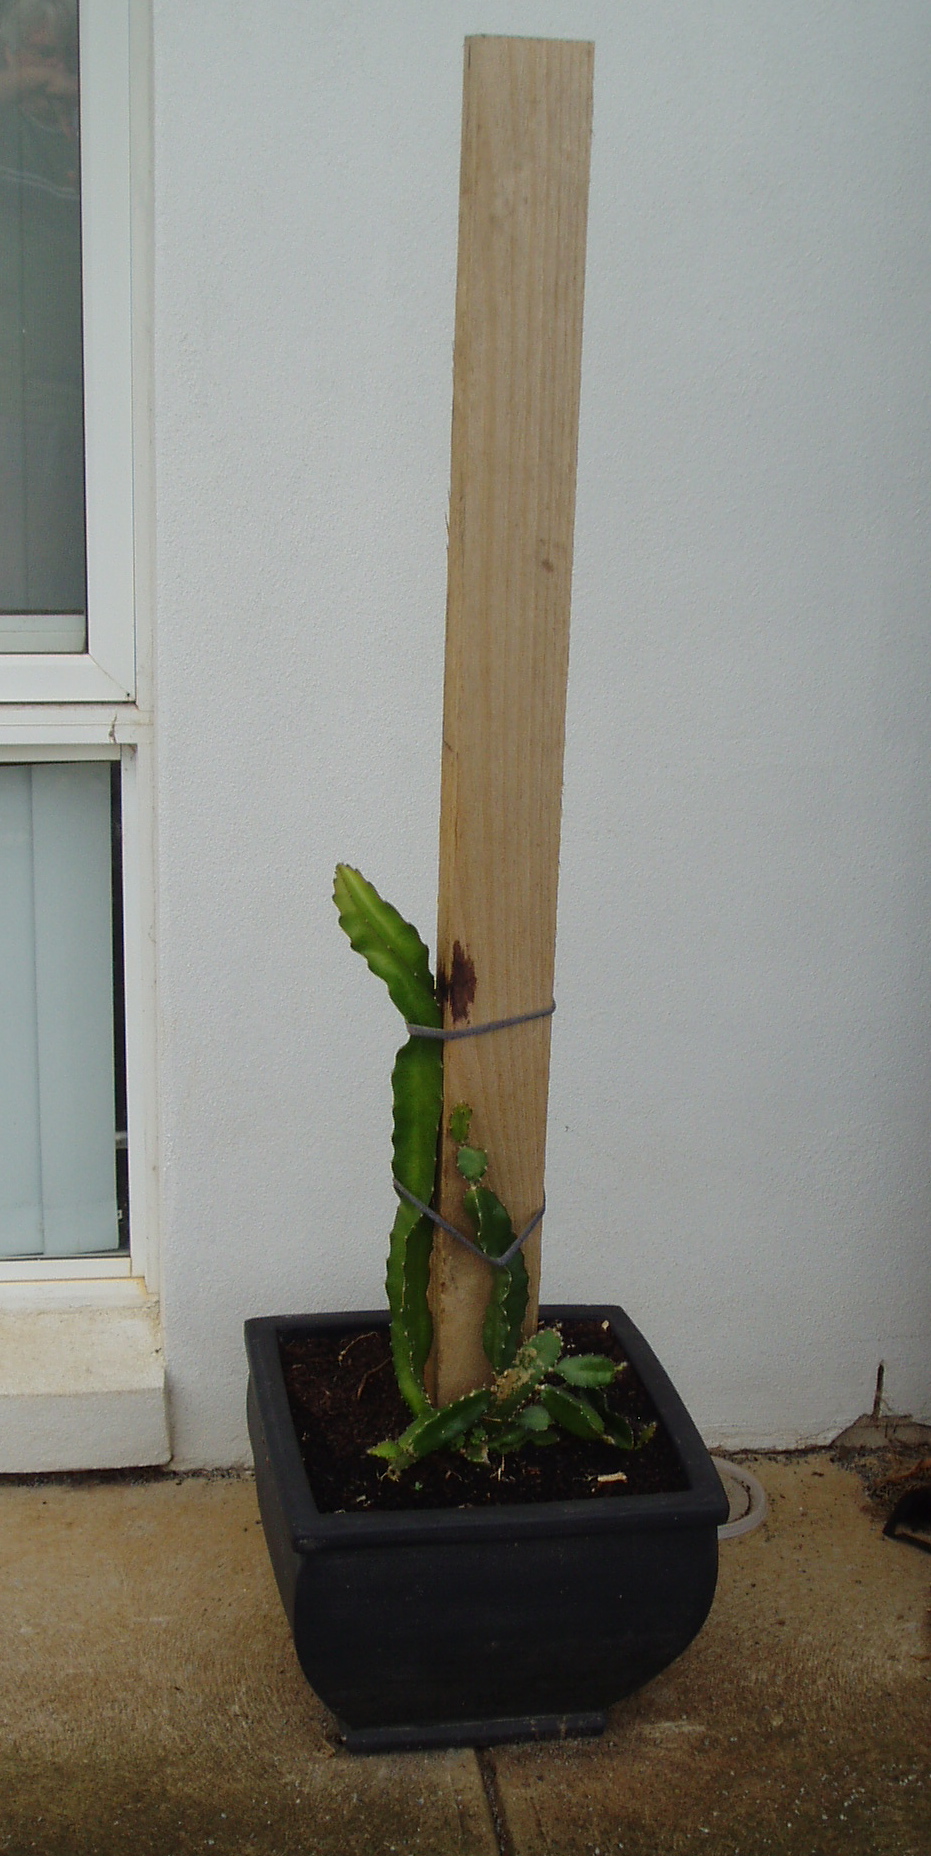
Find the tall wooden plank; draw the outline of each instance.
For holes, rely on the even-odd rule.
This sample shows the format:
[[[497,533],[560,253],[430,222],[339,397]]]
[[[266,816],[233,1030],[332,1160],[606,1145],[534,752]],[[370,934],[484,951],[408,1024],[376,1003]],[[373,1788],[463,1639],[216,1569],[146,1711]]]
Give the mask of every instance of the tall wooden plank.
[[[481,1023],[545,1006],[552,999],[575,490],[594,47],[587,43],[506,38],[474,38],[466,41],[455,344],[439,887],[438,960],[447,1026]],[[473,1139],[491,1154],[489,1178],[520,1230],[542,1202],[551,1021],[543,1019],[501,1032],[446,1043],[439,1201],[443,1216],[469,1231],[447,1118],[453,1106],[467,1100],[474,1110]],[[433,1366],[435,1395],[444,1402],[485,1381],[489,1370],[478,1339],[491,1273],[453,1239],[437,1236],[431,1292],[436,1326]],[[539,1267],[539,1232],[526,1245],[535,1322]]]

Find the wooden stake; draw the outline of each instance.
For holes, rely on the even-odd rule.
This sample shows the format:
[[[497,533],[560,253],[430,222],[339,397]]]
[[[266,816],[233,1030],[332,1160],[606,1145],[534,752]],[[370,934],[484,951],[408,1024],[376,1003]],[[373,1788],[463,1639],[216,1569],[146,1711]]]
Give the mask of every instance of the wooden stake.
[[[485,1022],[545,1006],[552,999],[577,446],[585,247],[591,127],[593,47],[587,43],[503,38],[466,40],[455,343],[437,958],[448,1026]],[[451,1108],[464,1100],[473,1107],[472,1140],[491,1154],[488,1181],[506,1204],[518,1232],[542,1203],[550,1045],[549,1018],[482,1037],[449,1042],[444,1047],[444,1127],[440,1161],[439,1204],[443,1215],[469,1232],[448,1125]],[[434,1395],[443,1403],[486,1381],[489,1368],[481,1347],[481,1323],[490,1285],[490,1270],[451,1238],[437,1234],[431,1290],[436,1332],[432,1369]],[[533,1286],[528,1322],[535,1326],[539,1278],[539,1232],[524,1247]]]

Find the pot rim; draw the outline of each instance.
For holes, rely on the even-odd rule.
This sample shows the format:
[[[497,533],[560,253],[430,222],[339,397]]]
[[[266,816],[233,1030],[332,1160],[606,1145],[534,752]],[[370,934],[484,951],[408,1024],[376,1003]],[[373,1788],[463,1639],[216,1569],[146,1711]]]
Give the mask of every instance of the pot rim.
[[[286,1471],[280,1494],[295,1552],[366,1548],[406,1542],[490,1538],[679,1530],[683,1528],[715,1528],[727,1519],[728,1500],[705,1445],[673,1384],[635,1324],[618,1305],[552,1304],[540,1308],[540,1321],[608,1319],[637,1373],[644,1382],[679,1455],[690,1486],[682,1491],[620,1498],[596,1495],[583,1499],[460,1509],[438,1509],[356,1514],[320,1513],[314,1500],[295,1436],[280,1357],[279,1337],[299,1329],[350,1331],[389,1326],[388,1310],[255,1316],[243,1324],[252,1391],[258,1404],[268,1449]]]

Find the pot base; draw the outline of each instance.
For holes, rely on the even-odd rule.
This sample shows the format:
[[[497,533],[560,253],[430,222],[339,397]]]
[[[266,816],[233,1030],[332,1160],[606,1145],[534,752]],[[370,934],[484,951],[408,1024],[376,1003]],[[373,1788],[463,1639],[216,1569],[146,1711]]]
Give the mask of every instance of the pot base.
[[[549,1714],[430,1723],[423,1725],[402,1725],[356,1730],[340,1726],[342,1741],[348,1751],[362,1754],[450,1747],[480,1747],[523,1741],[537,1741],[599,1736],[606,1728],[607,1714],[601,1710],[567,1714]]]

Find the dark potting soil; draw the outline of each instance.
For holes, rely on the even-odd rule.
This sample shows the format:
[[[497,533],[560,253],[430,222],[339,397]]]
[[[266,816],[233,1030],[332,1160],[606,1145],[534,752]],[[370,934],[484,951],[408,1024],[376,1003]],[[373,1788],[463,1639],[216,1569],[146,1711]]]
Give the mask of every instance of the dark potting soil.
[[[629,1420],[636,1435],[655,1422],[656,1432],[644,1446],[625,1452],[609,1444],[566,1437],[544,1447],[529,1444],[486,1466],[473,1464],[451,1449],[437,1452],[412,1465],[396,1480],[388,1478],[384,1462],[366,1454],[371,1445],[400,1435],[412,1418],[396,1387],[387,1329],[332,1333],[290,1333],[281,1343],[281,1357],[289,1402],[304,1465],[318,1510],[329,1513],[474,1507],[680,1491],[688,1486],[681,1464],[647,1394],[610,1328],[598,1322],[566,1321],[558,1323],[567,1354],[604,1353],[625,1367],[609,1392],[613,1412]]]

